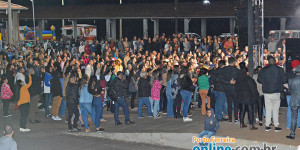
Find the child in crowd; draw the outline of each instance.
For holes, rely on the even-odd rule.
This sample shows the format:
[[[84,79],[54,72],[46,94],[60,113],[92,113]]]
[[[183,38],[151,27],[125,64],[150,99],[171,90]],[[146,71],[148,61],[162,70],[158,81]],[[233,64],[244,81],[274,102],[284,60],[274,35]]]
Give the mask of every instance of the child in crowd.
[[[207,117],[205,121],[204,130],[205,131],[203,131],[199,134],[199,138],[203,138],[203,136],[207,135],[207,139],[208,137],[209,139],[216,134],[216,132],[219,128],[219,124],[218,120],[214,117],[214,111],[211,107],[211,109],[207,110]],[[208,143],[200,143],[200,146],[208,145]]]
[[[8,117],[13,116],[8,113],[9,105],[12,95],[13,97],[13,92],[11,90],[9,85],[8,84],[8,78],[6,77],[3,78],[4,81],[1,87],[1,97],[3,104],[3,117]]]
[[[161,117],[158,113],[159,109],[160,95],[161,85],[158,79],[159,74],[158,70],[154,70],[156,71],[153,71],[151,81],[152,88],[151,89],[151,95],[153,102],[154,106],[153,109],[153,113],[154,119],[162,118]]]

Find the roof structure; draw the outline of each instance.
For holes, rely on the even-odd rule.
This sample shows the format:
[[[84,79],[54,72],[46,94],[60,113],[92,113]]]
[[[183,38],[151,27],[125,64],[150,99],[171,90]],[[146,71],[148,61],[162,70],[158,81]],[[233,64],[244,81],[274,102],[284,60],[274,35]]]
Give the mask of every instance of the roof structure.
[[[118,18],[127,19],[154,18],[164,19],[173,18],[175,17],[174,3],[136,3],[132,4],[104,4],[100,5],[68,6],[43,6],[35,7],[35,15],[36,19],[102,19],[111,18],[120,19]],[[238,3],[233,1],[215,1],[208,6],[204,6],[201,2],[185,2],[179,3],[178,8],[178,18],[230,18],[235,17],[235,9],[238,5]],[[274,2],[270,1],[265,1],[265,17],[299,17],[296,13],[297,8],[300,6],[300,3],[291,4],[291,2],[286,2],[278,1]],[[32,19],[32,11],[26,11],[20,14],[20,19]],[[0,17],[6,18],[6,17],[0,15]]]
[[[12,10],[28,10],[28,8],[17,4],[13,4],[12,2],[11,6]],[[7,10],[8,8],[8,2],[2,1],[0,1],[0,10]]]

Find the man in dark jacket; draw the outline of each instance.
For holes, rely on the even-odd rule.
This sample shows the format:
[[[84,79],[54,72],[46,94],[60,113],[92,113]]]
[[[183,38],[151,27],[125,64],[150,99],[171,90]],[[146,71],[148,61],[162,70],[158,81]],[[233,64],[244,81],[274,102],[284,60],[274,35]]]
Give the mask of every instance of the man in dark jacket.
[[[149,82],[148,82],[146,78],[147,78],[147,73],[145,72],[141,72],[140,75],[141,77],[138,82],[138,95],[139,99],[138,112],[138,118],[143,118],[142,113],[142,106],[144,103],[147,107],[148,113],[148,117],[154,117],[152,116],[151,105],[149,99],[149,98],[151,95],[151,86]]]
[[[52,119],[55,120],[63,120],[59,117],[58,116],[59,109],[62,99],[62,89],[60,81],[61,72],[57,70],[56,70],[53,75],[53,79],[51,81],[51,90],[50,90],[53,96],[53,100],[52,115]]]
[[[114,115],[115,121],[115,125],[119,125],[123,124],[119,121],[119,107],[120,105],[123,109],[125,116],[125,124],[131,124],[135,122],[130,121],[129,118],[129,110],[125,100],[126,90],[127,86],[124,82],[123,80],[124,78],[123,72],[119,71],[117,74],[117,78],[116,76],[114,80],[113,80],[111,85],[115,90],[117,93],[117,101],[115,101],[115,110]]]
[[[281,128],[279,128],[279,117],[280,97],[280,93],[283,92],[283,84],[287,83],[287,79],[284,72],[283,68],[281,68],[276,65],[276,61],[274,57],[272,57],[272,56],[268,58],[269,64],[268,66],[262,69],[257,79],[258,83],[262,84],[262,89],[264,94],[266,113],[266,131],[270,131],[271,129],[270,125],[271,123],[271,118],[272,116],[275,127],[275,132],[277,132],[281,131]]]
[[[41,85],[42,75],[40,70],[39,63],[37,59],[34,59],[33,65],[32,68],[34,72],[34,74],[32,76],[32,85],[29,89],[29,90],[31,97],[31,106],[30,117],[30,122],[33,123],[40,123],[40,122],[37,117],[38,111],[39,113],[38,106],[38,102],[40,98],[41,90]]]
[[[224,71],[225,87],[225,92],[227,100],[228,115],[229,119],[228,122],[232,122],[232,104],[234,104],[234,114],[235,122],[238,122],[238,115],[239,105],[237,99],[237,95],[235,85],[235,81],[237,80],[239,71],[235,66],[235,59],[232,57],[231,56],[228,60],[229,66],[224,67]]]
[[[212,74],[210,79],[210,83],[212,87],[212,92],[215,96],[216,101],[215,106],[216,117],[218,120],[222,120],[223,118],[223,114],[222,114],[224,106],[226,102],[226,98],[224,86],[225,82],[224,77],[223,67],[225,66],[225,62],[226,61],[222,60],[218,62],[218,67]]]
[[[79,97],[78,92],[78,85],[76,82],[76,75],[72,74],[71,74],[69,78],[69,82],[66,88],[66,98],[67,102],[68,116],[68,124],[69,132],[78,132],[77,125],[78,120],[79,116],[79,112],[78,107],[79,103],[78,98]],[[71,123],[72,122],[71,120],[73,116],[73,114],[75,115],[73,123],[73,127]]]
[[[290,131],[291,131],[289,136],[286,136],[286,138],[293,139],[295,139],[295,133],[297,122],[298,111],[300,108],[300,67],[299,64],[296,68],[296,77],[292,79],[289,80],[289,83],[288,83],[291,94],[291,99],[289,103],[290,107],[291,107],[292,115]]]

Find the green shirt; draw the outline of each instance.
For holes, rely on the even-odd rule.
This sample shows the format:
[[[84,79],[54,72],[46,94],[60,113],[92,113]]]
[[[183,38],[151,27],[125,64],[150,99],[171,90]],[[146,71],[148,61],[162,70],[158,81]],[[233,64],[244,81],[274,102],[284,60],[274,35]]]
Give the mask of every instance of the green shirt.
[[[205,75],[203,75],[199,77],[198,80],[198,85],[200,90],[208,90],[210,86],[209,83],[209,77]]]

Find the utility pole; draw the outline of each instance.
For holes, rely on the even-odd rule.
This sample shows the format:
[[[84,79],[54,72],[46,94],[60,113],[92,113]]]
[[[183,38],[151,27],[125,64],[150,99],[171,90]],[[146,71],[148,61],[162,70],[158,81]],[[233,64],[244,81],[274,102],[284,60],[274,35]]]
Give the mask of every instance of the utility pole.
[[[13,41],[12,26],[13,28],[12,21],[12,15],[11,4],[11,0],[8,0],[8,28],[7,26],[8,30],[8,34],[9,40],[8,42],[11,47],[13,45]]]
[[[33,15],[33,19],[34,33],[34,44],[38,44],[36,42],[36,30],[35,21],[35,17],[34,4],[34,0],[31,0],[32,4]]]
[[[251,78],[253,76],[254,72],[254,68],[253,51],[253,36],[254,38],[253,29],[253,0],[248,0],[248,57],[249,61],[248,66]]]
[[[121,41],[122,35],[122,19],[119,19],[119,38]],[[120,0],[120,5],[122,5],[122,0]]]
[[[177,36],[178,32],[178,0],[175,0],[175,33]]]

